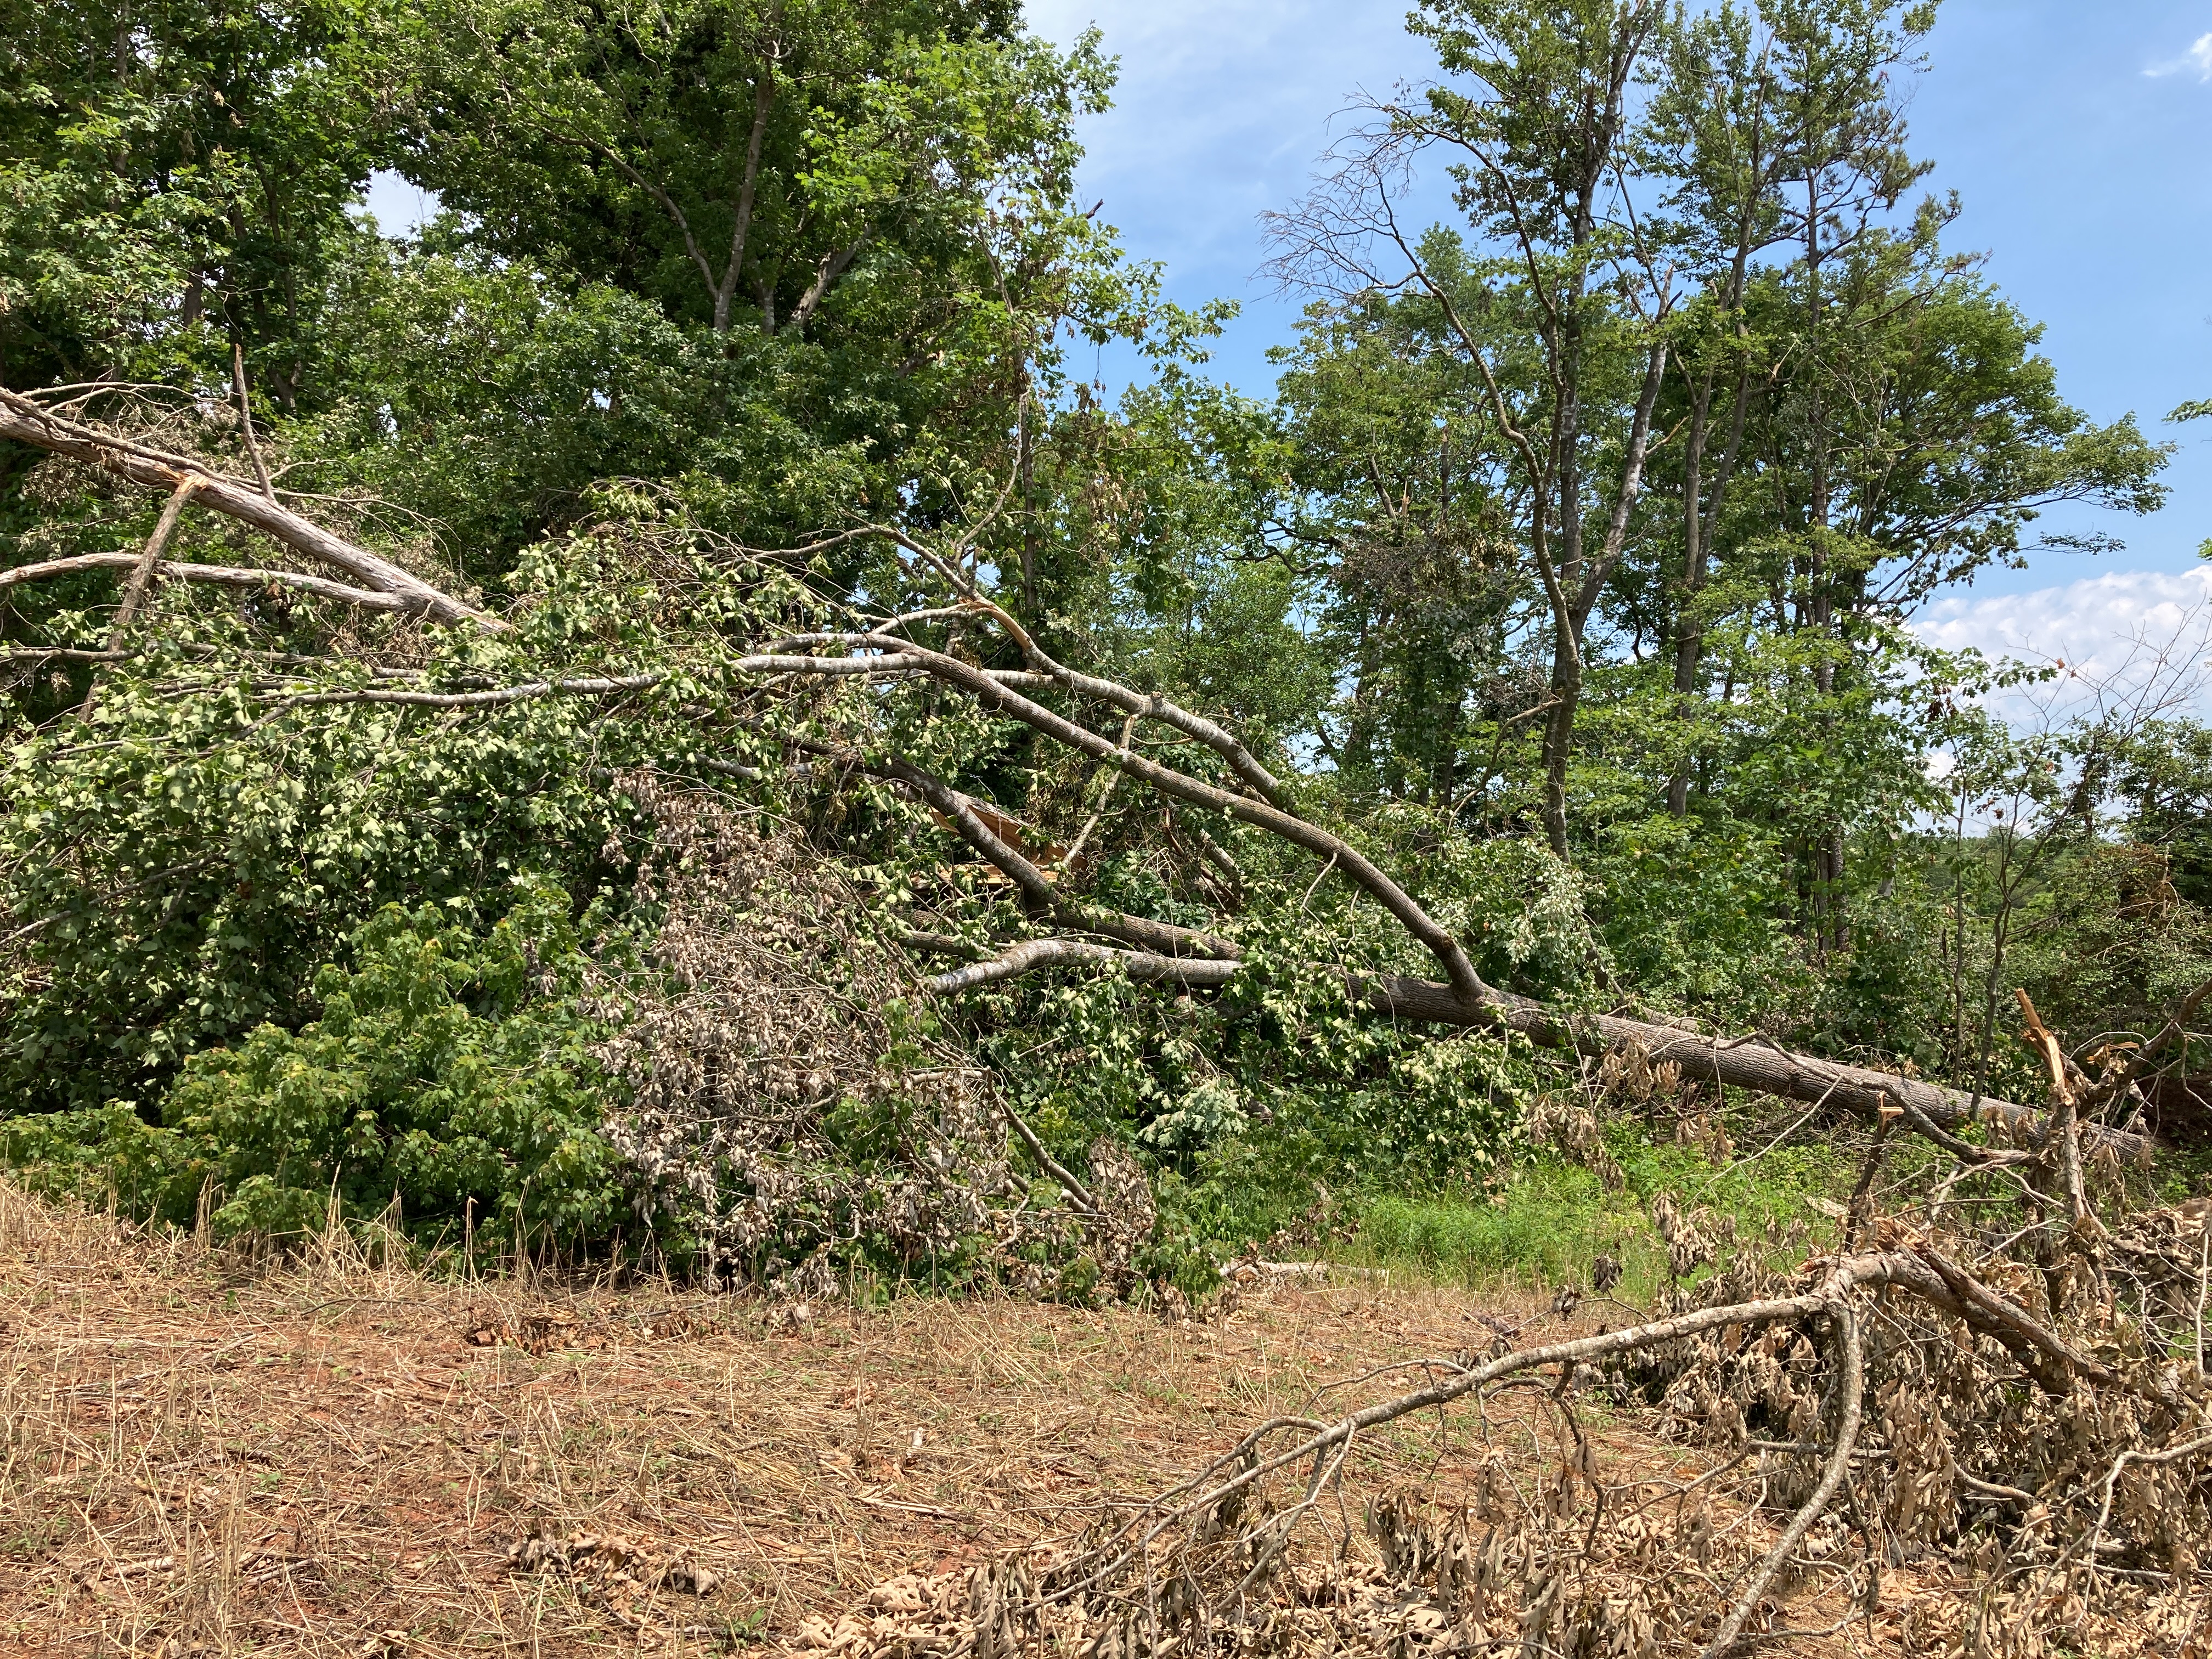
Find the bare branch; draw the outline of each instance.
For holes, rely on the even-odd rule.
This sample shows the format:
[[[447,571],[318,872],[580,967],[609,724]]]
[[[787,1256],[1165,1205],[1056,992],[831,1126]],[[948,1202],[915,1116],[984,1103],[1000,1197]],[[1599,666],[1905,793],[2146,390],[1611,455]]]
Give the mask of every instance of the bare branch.
[[[780,332],[801,333],[832,285],[858,255],[865,237],[841,249],[834,249],[824,254],[818,264],[816,276],[788,317]]]
[[[1175,958],[1067,939],[1026,940],[986,961],[934,976],[926,982],[926,988],[938,994],[948,994],[1008,980],[1043,967],[1076,965],[1119,965],[1133,981],[1215,987],[1226,982],[1243,965],[1233,960]]]
[[[1520,1372],[1559,1367],[1566,1369],[1678,1341],[1732,1325],[1748,1328],[1832,1313],[1855,1289],[1891,1282],[1912,1266],[1909,1259],[1892,1252],[1832,1259],[1814,1288],[1800,1295],[1705,1308],[1608,1332],[1504,1354],[1474,1366],[1446,1365],[1444,1376],[1419,1389],[1369,1405],[1310,1432],[1286,1449],[1260,1457],[1260,1443],[1276,1425],[1262,1425],[1200,1476],[1169,1491],[1099,1553],[1112,1548],[1115,1554],[1056,1591],[1063,1598],[1086,1591],[1118,1572],[1179,1520],[1219,1507],[1279,1469],[1324,1457],[1358,1434],[1458,1401]],[[1205,1480],[1215,1471],[1240,1463],[1237,1473],[1207,1487]]]
[[[179,580],[249,589],[288,587],[362,608],[396,614],[413,614],[423,607],[409,595],[353,588],[320,577],[280,569],[222,567],[156,560],[151,567],[152,574],[166,580]],[[79,556],[0,570],[0,588],[98,569],[121,569],[138,573],[143,555],[117,552]],[[111,641],[111,653],[120,648]]]
[[[165,504],[155,526],[131,569],[106,642],[107,654],[119,656],[137,613],[147,596],[161,556],[180,520],[184,509],[198,486],[197,479],[181,481]],[[87,693],[78,712],[80,720],[90,720],[96,705],[100,686],[100,670],[94,668]]]
[[[189,477],[179,483],[165,505],[155,526],[127,579],[107,643],[109,652],[120,650],[130,626],[145,597],[161,554],[181,518],[182,511],[198,486],[198,480]]]
[[[1054,1158],[1026,1121],[1009,1107],[1005,1109],[1006,1119],[1022,1139],[1042,1170],[1061,1186],[1082,1209],[1095,1215],[1098,1210],[1097,1201],[1087,1188]]]
[[[1334,859],[1360,887],[1376,899],[1443,964],[1454,991],[1471,1015],[1495,1000],[1496,994],[1476,974],[1462,945],[1390,878],[1348,842],[1278,807],[1200,782],[1092,732],[995,681],[986,672],[948,656],[878,635],[811,635],[823,642],[904,653],[934,678],[970,692],[987,708],[1018,719],[1054,740],[1112,765],[1176,799],[1249,821],[1319,856]]]
[[[921,768],[898,757],[864,763],[852,758],[868,770],[904,784],[942,815],[974,848],[1015,884],[1029,908],[1073,927],[1122,940],[1148,951],[1174,956],[1187,954],[1231,963],[1241,953],[1232,943],[1174,925],[1073,902],[1061,896],[1045,873],[986,823],[976,802]]]
[[[54,414],[22,395],[0,387],[0,439],[10,439],[112,471],[138,483],[172,492],[189,477],[196,479],[196,496],[208,507],[262,531],[293,550],[343,571],[373,592],[408,601],[401,609],[421,612],[437,621],[502,631],[506,624],[441,592],[398,566],[295,514],[257,490],[183,456],[155,449]]]
[[[743,672],[769,675],[853,676],[927,672],[921,658],[895,652],[882,655],[830,659],[776,653],[758,654],[740,659],[736,665]]]
[[[666,676],[655,672],[625,677],[545,680],[478,691],[446,693],[369,689],[324,693],[309,693],[284,700],[282,708],[356,703],[372,703],[447,709],[463,709],[496,707],[554,696],[600,696],[648,690],[662,683]]]
[[[276,493],[254,430],[243,357],[242,343],[233,340],[233,385],[238,406],[243,437],[263,495],[273,504],[276,501]]]
[[[960,568],[923,544],[890,526],[875,526],[876,532],[924,560],[960,594],[966,607],[996,622],[1018,647],[1036,674],[1071,691],[1101,701],[1144,720],[1162,723],[1206,745],[1222,757],[1232,771],[1270,804],[1290,811],[1285,788],[1235,736],[1215,722],[1182,708],[1157,694],[1143,694],[1115,683],[1075,672],[1053,659],[1016,618],[976,588]],[[787,647],[802,643],[828,643],[849,636],[817,635],[779,642]],[[1019,684],[1043,689],[1036,679],[1020,679],[1000,670],[994,676],[1007,684]]]
[[[1704,1650],[1699,1659],[1723,1659],[1736,1645],[1744,1626],[1778,1576],[1813,1525],[1827,1509],[1848,1475],[1850,1461],[1861,1428],[1864,1376],[1860,1328],[1855,1313],[1847,1301],[1838,1299],[1828,1311],[1839,1329],[1841,1353],[1838,1359],[1839,1397],[1835,1445],[1818,1484],[1752,1575],[1711,1643]]]

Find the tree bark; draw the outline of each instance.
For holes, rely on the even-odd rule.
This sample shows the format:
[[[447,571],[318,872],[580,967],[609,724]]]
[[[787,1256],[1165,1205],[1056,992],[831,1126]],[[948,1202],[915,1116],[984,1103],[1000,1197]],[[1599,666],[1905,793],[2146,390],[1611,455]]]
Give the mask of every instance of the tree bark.
[[[1560,564],[1560,582],[1547,586],[1554,610],[1554,660],[1543,748],[1545,775],[1543,817],[1548,842],[1562,860],[1570,856],[1567,830],[1566,781],[1583,678],[1583,645],[1589,619],[1624,550],[1630,521],[1640,495],[1650,450],[1652,418],[1663,380],[1669,348],[1657,343],[1650,351],[1646,374],[1632,422],[1627,453],[1609,515],[1607,532],[1595,558],[1585,558],[1578,516],[1571,526],[1562,521],[1562,545],[1568,550]],[[1567,483],[1563,479],[1560,493],[1562,514],[1568,511]]]
[[[406,596],[349,587],[322,577],[281,569],[220,567],[156,560],[148,568],[148,575],[247,589],[283,586],[366,609],[402,615],[421,609]],[[80,556],[0,570],[0,592],[15,585],[98,569],[114,569],[137,573],[143,556],[118,552]],[[119,656],[123,630],[120,617],[104,656]]]
[[[738,284],[757,198],[758,180],[769,120],[775,98],[775,54],[764,60],[755,89],[754,118],[749,137],[744,170],[736,208],[729,255],[721,281],[713,285],[713,327],[717,333],[727,332],[732,324],[732,303]]]
[[[1705,507],[1704,457],[1710,435],[1709,422],[1713,373],[1708,368],[1696,398],[1686,444],[1684,498],[1685,552],[1681,595],[1675,622],[1675,653],[1672,684],[1679,716],[1686,715],[1698,686],[1698,672],[1702,653],[1702,630],[1693,613],[1694,602],[1705,583],[1712,537],[1741,448],[1745,426],[1749,375],[1747,364],[1740,368],[1733,396],[1729,438],[1711,483],[1713,505],[1709,514]],[[1686,764],[1670,775],[1667,810],[1678,819],[1686,814],[1689,778]]]
[[[2045,1116],[2034,1108],[1784,1049],[1764,1038],[1724,1038],[1682,1024],[1661,1024],[1612,1015],[1570,1015],[1526,998],[1494,990],[1494,1008],[1469,1015],[1447,986],[1394,975],[1352,975],[1354,995],[1380,1012],[1425,1023],[1478,1028],[1502,1025],[1544,1047],[1599,1054],[1628,1043],[1680,1066],[1684,1075],[1809,1103],[1828,1103],[1878,1121],[1885,1106],[1909,1106],[1948,1131],[1980,1121],[2002,1121],[2015,1139],[2035,1140],[2044,1133]],[[2156,1144],[2148,1136],[2100,1128],[2094,1137],[2128,1159],[2146,1159]]]

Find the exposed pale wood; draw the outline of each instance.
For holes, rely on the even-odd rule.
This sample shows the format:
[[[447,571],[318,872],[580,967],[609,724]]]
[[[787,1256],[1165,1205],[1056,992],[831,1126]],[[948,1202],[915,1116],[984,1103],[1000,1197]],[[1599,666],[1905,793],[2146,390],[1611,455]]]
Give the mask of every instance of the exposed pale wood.
[[[407,602],[393,608],[416,611],[437,621],[502,630],[507,625],[264,495],[253,486],[216,472],[186,457],[150,447],[55,414],[17,393],[0,388],[0,436],[107,469],[136,483],[170,493],[191,477],[198,498],[204,506],[263,532],[294,550],[344,572],[368,590]]]
[[[1243,965],[1237,962],[1212,959],[1176,958],[1068,939],[1039,939],[1019,942],[997,957],[933,977],[927,988],[939,994],[951,994],[1016,977],[1038,968],[1063,965],[1118,965],[1133,980],[1194,986],[1217,986],[1227,981]]]
[[[351,587],[319,576],[281,569],[225,567],[156,560],[150,574],[164,578],[243,588],[286,587],[367,609],[398,614],[413,614],[422,608],[411,596]],[[140,555],[118,552],[80,556],[0,570],[0,588],[96,569],[136,570],[141,563]],[[110,653],[118,647],[111,642]]]

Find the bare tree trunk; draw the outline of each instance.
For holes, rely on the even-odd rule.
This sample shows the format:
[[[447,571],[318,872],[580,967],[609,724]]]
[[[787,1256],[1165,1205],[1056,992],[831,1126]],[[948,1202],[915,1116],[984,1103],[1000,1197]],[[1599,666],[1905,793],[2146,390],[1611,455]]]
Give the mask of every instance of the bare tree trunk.
[[[1650,450],[1652,417],[1663,380],[1669,349],[1663,344],[1650,348],[1644,381],[1632,422],[1622,474],[1615,491],[1604,539],[1595,558],[1585,558],[1578,514],[1564,544],[1569,552],[1560,563],[1561,580],[1551,589],[1554,612],[1554,658],[1551,687],[1552,706],[1546,723],[1543,751],[1545,778],[1543,815],[1547,837],[1555,854],[1564,860],[1570,856],[1567,832],[1566,781],[1583,680],[1583,645],[1589,619],[1622,554],[1634,507],[1640,496]],[[1560,493],[1564,510],[1569,487],[1563,482]]]
[[[1547,840],[1553,854],[1564,861],[1570,858],[1566,785],[1572,746],[1574,726],[1583,685],[1583,668],[1579,640],[1571,626],[1555,624],[1553,665],[1549,689],[1551,703],[1546,719],[1542,744],[1544,781],[1541,813]]]
[[[775,94],[775,54],[772,52],[765,59],[755,86],[754,117],[749,139],[744,170],[736,210],[730,251],[722,279],[713,289],[713,327],[717,333],[726,332],[731,325],[732,303],[738,288],[757,198],[758,179],[769,121]]]
[[[1709,513],[1705,505],[1707,483],[1704,475],[1714,374],[1707,369],[1694,401],[1686,445],[1683,524],[1685,545],[1681,595],[1676,614],[1673,686],[1678,718],[1686,718],[1696,690],[1702,653],[1702,629],[1693,609],[1706,579],[1712,537],[1740,451],[1745,425],[1749,377],[1747,364],[1740,368],[1734,390],[1729,438],[1710,485],[1713,505]],[[1677,818],[1686,815],[1690,779],[1687,766],[1678,766],[1669,778],[1667,810]]]

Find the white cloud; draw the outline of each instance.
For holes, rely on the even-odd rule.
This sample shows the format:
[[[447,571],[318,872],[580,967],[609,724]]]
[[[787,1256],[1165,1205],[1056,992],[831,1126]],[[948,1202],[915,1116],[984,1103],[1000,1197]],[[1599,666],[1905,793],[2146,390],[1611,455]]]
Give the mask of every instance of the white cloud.
[[[2135,653],[2139,641],[2162,643],[2173,637],[2212,602],[2212,568],[2179,572],[2115,571],[2057,586],[1999,595],[1961,595],[1934,604],[1915,626],[1921,636],[1946,648],[1978,647],[1988,657],[2009,656],[2028,660],[2061,660],[2089,674],[2111,672]]]
[[[2000,698],[1997,706],[2010,720],[2034,723],[2099,705],[2151,701],[2174,712],[2204,713],[2212,683],[2212,568],[2179,572],[2117,571],[2057,586],[1989,597],[1965,595],[1937,602],[1915,624],[1916,632],[1930,643],[1948,649],[1976,648],[1990,659],[2009,659],[2063,671],[2058,682],[2032,693]]]
[[[2153,65],[2144,72],[2148,76],[2158,77],[2193,71],[2201,82],[2212,82],[2212,32],[2199,37],[2181,58]]]

